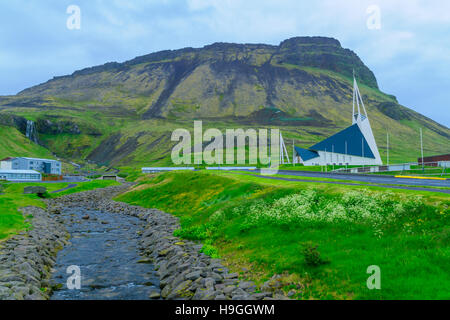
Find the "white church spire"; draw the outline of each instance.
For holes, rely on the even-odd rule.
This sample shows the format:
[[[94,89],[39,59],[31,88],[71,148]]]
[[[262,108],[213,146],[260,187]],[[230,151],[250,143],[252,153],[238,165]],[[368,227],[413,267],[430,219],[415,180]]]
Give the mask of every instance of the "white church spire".
[[[366,118],[367,118],[367,114],[364,103],[361,96],[353,70],[353,109],[352,122],[353,124],[357,122],[362,123],[360,122]],[[361,112],[361,108],[362,106],[362,110],[364,113]]]
[[[375,139],[372,131],[370,123],[365,106],[360,93],[356,80],[354,73],[353,74],[353,110],[352,123],[354,124],[356,123],[361,131],[375,157],[376,164],[382,164],[381,158],[379,153]]]

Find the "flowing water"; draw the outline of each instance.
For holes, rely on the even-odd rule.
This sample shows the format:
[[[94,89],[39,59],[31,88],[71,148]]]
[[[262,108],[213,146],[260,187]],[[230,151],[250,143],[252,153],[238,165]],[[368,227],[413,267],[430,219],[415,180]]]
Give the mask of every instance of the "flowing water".
[[[37,143],[36,131],[35,126],[33,121],[29,120],[27,120],[26,135],[27,138],[33,142]]]
[[[65,209],[62,215],[66,223],[66,227],[71,235],[70,244],[67,245],[58,253],[55,266],[56,271],[52,274],[52,282],[59,285],[60,289],[54,292],[51,299],[56,300],[69,300],[92,299],[98,300],[111,299],[149,299],[150,292],[159,291],[159,281],[152,265],[145,262],[139,254],[138,247],[138,232],[142,230],[142,221],[138,218],[123,214],[115,213],[108,213],[78,208]],[[72,265],[80,267],[81,275],[81,289],[68,289],[66,280],[73,275],[73,271],[67,274],[67,268]],[[90,219],[83,219],[87,214]]]

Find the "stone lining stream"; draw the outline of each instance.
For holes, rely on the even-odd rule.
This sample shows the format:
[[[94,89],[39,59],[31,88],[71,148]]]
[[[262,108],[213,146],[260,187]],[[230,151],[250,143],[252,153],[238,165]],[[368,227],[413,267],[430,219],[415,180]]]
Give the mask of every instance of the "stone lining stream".
[[[249,281],[235,272],[230,272],[221,259],[213,259],[202,252],[202,244],[178,238],[172,234],[180,225],[177,217],[159,210],[130,205],[112,200],[116,194],[128,191],[132,184],[124,183],[122,185],[82,192],[47,200],[48,210],[34,207],[23,208],[22,213],[32,222],[33,227],[0,244],[0,300],[6,299],[29,300],[47,299],[62,300],[142,299],[248,300],[288,299],[281,288],[292,285],[283,281],[281,275],[275,275],[258,287],[253,281]],[[71,266],[78,266],[81,272],[81,289],[71,289],[67,287],[67,279],[74,276],[66,269]]]

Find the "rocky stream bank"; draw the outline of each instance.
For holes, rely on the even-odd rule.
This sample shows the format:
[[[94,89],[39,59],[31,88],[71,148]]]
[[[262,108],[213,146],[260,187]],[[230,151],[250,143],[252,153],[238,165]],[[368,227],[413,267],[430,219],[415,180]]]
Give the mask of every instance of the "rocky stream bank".
[[[4,243],[0,256],[2,263],[0,270],[0,299],[50,299],[52,286],[49,282],[57,251],[67,244],[67,231],[60,216],[62,212],[80,207],[109,214],[123,214],[139,218],[143,227],[138,233],[139,252],[141,256],[139,263],[148,264],[149,268],[157,270],[160,290],[152,290],[140,299],[181,299],[210,300],[241,300],[288,299],[281,290],[282,284],[279,276],[275,276],[258,288],[253,282],[239,279],[239,274],[230,272],[222,263],[220,259],[214,259],[200,252],[202,245],[173,236],[173,231],[179,227],[178,218],[162,211],[135,206],[110,200],[116,195],[127,190],[129,184],[88,191],[48,200],[48,211],[36,208],[25,208],[26,214],[33,214],[33,229],[10,239]],[[90,219],[89,212],[81,218]]]

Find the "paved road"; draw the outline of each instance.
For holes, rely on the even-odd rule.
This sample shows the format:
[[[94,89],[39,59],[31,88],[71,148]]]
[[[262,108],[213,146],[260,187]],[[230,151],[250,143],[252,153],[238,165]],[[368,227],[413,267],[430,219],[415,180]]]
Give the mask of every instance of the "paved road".
[[[297,171],[281,170],[277,173],[280,175],[299,176],[299,178],[289,178],[258,175],[260,174],[254,174],[255,171],[247,170],[254,176],[269,179],[289,181],[311,182],[347,185],[364,186],[373,186],[385,188],[411,190],[435,192],[450,194],[450,189],[438,189],[435,187],[450,187],[450,180],[428,180],[420,179],[396,178],[391,176],[373,175],[364,175],[342,174],[331,173],[313,172]],[[343,181],[332,181],[320,180],[320,178],[324,178],[341,180]],[[308,177],[319,178],[316,180],[301,179],[301,177]],[[366,182],[364,184],[355,182],[356,181]],[[389,184],[403,185],[401,186],[394,186]],[[425,188],[431,186],[436,188]]]
[[[279,180],[288,181],[294,181],[316,183],[337,184],[341,185],[360,186],[374,186],[384,188],[396,189],[411,190],[421,191],[434,192],[450,194],[450,189],[444,189],[430,188],[411,186],[397,186],[378,184],[372,184],[368,183],[364,184],[360,183],[342,182],[338,181],[331,181],[311,180],[303,179],[278,177],[270,176],[255,174],[250,174],[253,176],[265,179]],[[235,173],[238,174],[244,174],[242,173]]]
[[[57,190],[50,192],[52,193],[56,193],[60,192],[73,188],[77,186],[77,184],[69,184],[67,187]]]
[[[354,181],[359,181],[368,183],[385,184],[398,184],[410,186],[445,187],[450,188],[450,180],[430,180],[420,179],[400,178],[396,178],[391,176],[377,175],[369,175],[347,174],[330,173],[314,172],[296,171],[284,170],[280,170],[277,174],[284,175],[307,177],[325,178],[341,180]]]

